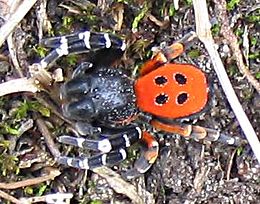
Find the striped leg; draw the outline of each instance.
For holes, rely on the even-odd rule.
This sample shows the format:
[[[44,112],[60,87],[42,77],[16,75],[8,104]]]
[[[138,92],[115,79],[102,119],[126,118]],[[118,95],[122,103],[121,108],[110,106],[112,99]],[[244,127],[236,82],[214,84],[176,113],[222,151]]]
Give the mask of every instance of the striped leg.
[[[192,138],[198,140],[213,141],[217,141],[224,144],[232,145],[236,146],[240,146],[247,143],[246,141],[238,137],[232,136],[227,135],[223,134],[216,130],[202,127],[201,126],[197,126],[186,124],[180,124],[168,123],[162,122],[158,120],[152,120],[151,123],[152,126],[159,130],[166,131],[166,132],[178,134],[184,137],[188,138]]]
[[[158,156],[159,150],[159,145],[155,138],[147,132],[143,132],[142,136],[142,140],[143,146],[142,144],[141,154],[140,158],[138,158],[134,165],[134,167],[126,172],[125,172],[123,176],[128,179],[131,179],[139,176],[147,171],[153,165],[156,160]]]
[[[66,55],[75,53],[73,54],[88,52],[91,50],[94,51],[105,48],[110,48],[117,49],[123,51],[126,49],[126,45],[121,39],[114,35],[106,33],[99,33],[88,31],[84,31],[86,32],[81,32],[76,34],[68,35],[63,36],[44,39],[41,43],[46,47],[55,48],[54,50],[49,53],[46,57],[41,60],[40,64],[42,68],[46,67],[51,63],[55,61],[59,58]]]
[[[112,151],[107,153],[101,154],[87,158],[76,158],[66,157],[60,156],[62,157],[57,158],[57,162],[71,167],[82,169],[92,169],[103,166],[112,166],[117,164],[122,161],[126,159],[127,155],[126,151],[125,150],[121,148],[122,149]]]
[[[127,148],[141,139],[142,133],[139,127],[133,127],[124,132],[112,135],[112,136],[100,134],[100,137],[102,137],[105,139],[97,140],[92,140],[84,138],[78,138],[64,135],[59,137],[58,140],[61,143],[67,144],[86,149],[103,152],[103,153],[107,153],[113,150],[121,148]]]
[[[139,127],[133,127],[124,132],[116,134],[112,136],[104,135],[101,134],[100,136],[105,138],[101,140],[91,140],[83,138],[77,138],[69,136],[62,136],[58,138],[59,142],[83,148],[102,152],[103,154],[96,155],[92,157],[88,158],[79,158],[61,157],[57,158],[57,162],[63,164],[73,167],[83,169],[91,169],[105,165],[110,166],[114,165],[125,159],[127,155],[125,149],[126,148],[135,143],[141,139],[142,133]]]

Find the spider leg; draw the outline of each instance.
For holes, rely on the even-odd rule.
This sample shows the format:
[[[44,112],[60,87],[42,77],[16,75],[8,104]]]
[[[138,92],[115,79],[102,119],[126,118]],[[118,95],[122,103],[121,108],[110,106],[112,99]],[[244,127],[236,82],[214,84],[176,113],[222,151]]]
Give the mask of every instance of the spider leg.
[[[123,51],[125,50],[126,46],[124,42],[121,39],[114,35],[106,33],[98,33],[89,31],[85,31],[71,35],[65,35],[65,36],[49,38],[42,40],[42,44],[47,47],[54,48],[47,56],[40,61],[40,64],[42,68],[46,67],[51,63],[55,61],[59,58],[66,55],[70,54],[85,53],[83,52],[95,51],[106,48],[110,48],[117,49]]]
[[[111,166],[116,164],[120,162],[126,158],[127,154],[125,150],[128,147],[139,140],[141,137],[142,133],[139,127],[132,127],[125,132],[119,133],[112,136],[104,135],[100,134],[100,136],[105,138],[101,140],[91,140],[83,138],[77,138],[69,136],[63,135],[58,138],[59,142],[83,148],[88,149],[94,150],[102,152],[102,154],[96,155],[89,158],[74,158],[62,156],[57,158],[58,163],[67,165],[73,167],[83,169],[93,169],[104,165]]]
[[[197,35],[193,32],[187,33],[184,37],[179,40],[174,42],[172,45],[161,48],[153,58],[145,63],[144,64],[141,68],[140,71],[141,76],[142,76],[156,69],[162,65],[168,62],[169,62],[183,53],[191,43],[192,41],[196,36]]]
[[[158,156],[159,150],[159,145],[158,143],[152,135],[147,132],[143,132],[142,137],[142,145],[141,154],[139,158],[136,161],[133,168],[124,173],[123,176],[128,179],[131,179],[136,177],[146,172],[153,164],[156,160]]]
[[[100,137],[102,137],[105,139],[97,140],[92,140],[84,138],[78,138],[70,136],[64,135],[59,137],[58,140],[61,144],[62,143],[75,146],[86,149],[89,149],[102,152],[107,153],[113,150],[123,148],[127,148],[141,139],[142,133],[139,127],[133,127],[128,129],[127,130],[127,131],[112,135],[113,136],[109,135],[100,134]]]
[[[187,138],[192,138],[196,140],[217,141],[221,143],[226,144],[237,146],[240,146],[247,143],[246,141],[238,137],[226,135],[221,133],[218,131],[213,129],[201,127],[202,126],[197,126],[186,124],[178,124],[161,122],[161,121],[155,119],[151,121],[151,125],[156,128],[156,129],[165,131],[171,133],[175,133]]]
[[[61,41],[62,37],[65,37],[70,44],[72,44],[80,41],[79,37],[78,36],[79,33],[72,33],[74,34],[65,35],[56,37],[52,37],[43,39],[41,39],[40,44],[45,47],[50,48],[57,48],[62,43]]]
[[[116,150],[106,153],[93,156],[89,158],[75,158],[62,156],[57,158],[57,162],[71,167],[82,169],[92,169],[103,166],[112,166],[126,159],[127,155],[126,151],[125,150],[121,148],[121,149]]]

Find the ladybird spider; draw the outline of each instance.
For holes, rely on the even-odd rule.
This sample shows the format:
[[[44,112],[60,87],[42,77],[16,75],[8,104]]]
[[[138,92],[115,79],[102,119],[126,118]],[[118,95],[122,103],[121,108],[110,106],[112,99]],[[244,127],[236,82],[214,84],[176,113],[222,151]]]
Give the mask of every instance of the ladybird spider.
[[[136,121],[141,112],[149,115],[144,122],[151,125],[158,130],[179,134],[186,137],[198,140],[218,141],[232,145],[240,145],[242,140],[237,137],[228,136],[211,129],[174,122],[173,120],[184,118],[201,112],[207,106],[209,91],[206,76],[199,68],[189,64],[178,64],[169,62],[183,53],[185,48],[195,36],[193,31],[171,45],[160,49],[154,57],[143,65],[140,70],[140,77],[135,80],[130,78],[122,69],[111,67],[111,64],[118,58],[117,54],[111,57],[111,63],[105,64],[100,56],[93,62],[85,62],[76,68],[71,77],[61,88],[60,93],[62,101],[62,110],[65,117],[75,121],[75,126],[80,135],[89,136],[97,136],[98,140],[64,135],[59,137],[58,141],[62,143],[92,150],[102,152],[89,158],[74,158],[63,156],[57,158],[58,163],[81,169],[91,169],[105,165],[111,166],[127,158],[126,148],[141,140],[141,153],[131,170],[127,171],[125,177],[131,178],[146,172],[156,160],[159,150],[158,141],[147,131],[141,130]],[[42,43],[47,47],[54,48],[45,58],[40,61],[40,66],[45,67],[62,56],[74,53],[94,52],[98,56],[101,50],[106,50],[113,54],[113,50],[124,52],[126,45],[121,39],[111,34],[86,31],[75,34],[45,39]]]

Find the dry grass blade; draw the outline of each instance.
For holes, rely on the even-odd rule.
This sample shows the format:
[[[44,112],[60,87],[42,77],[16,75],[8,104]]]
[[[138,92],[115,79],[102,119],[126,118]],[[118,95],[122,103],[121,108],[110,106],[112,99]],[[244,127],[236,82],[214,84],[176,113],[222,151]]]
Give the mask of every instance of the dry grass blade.
[[[38,0],[31,0],[29,1],[22,1],[22,2],[16,10],[9,18],[6,22],[0,29],[0,48],[4,42],[17,25],[24,17],[31,8],[36,2]]]
[[[57,193],[53,194],[49,194],[42,196],[37,196],[29,198],[20,198],[21,201],[23,201],[23,203],[54,203],[67,204],[71,203],[70,200],[73,196],[73,194],[69,193]]]
[[[96,173],[102,177],[106,179],[110,186],[118,193],[125,195],[131,199],[133,203],[139,204],[143,204],[144,202],[140,196],[138,195],[136,187],[129,183],[123,180],[120,175],[116,173],[110,169],[106,167],[100,167],[102,168],[97,168],[93,170]]]
[[[54,157],[59,157],[60,155],[60,153],[56,145],[55,144],[51,134],[48,129],[48,128],[45,123],[43,119],[38,116],[34,116],[38,119],[36,119],[36,123],[39,129],[39,130],[44,138],[47,146]]]
[[[51,169],[48,175],[46,175],[30,179],[28,179],[21,181],[9,183],[0,183],[0,188],[3,189],[15,189],[19,188],[33,185],[41,183],[47,181],[52,180],[56,177],[60,175],[60,171],[56,169]]]
[[[193,4],[195,12],[196,27],[196,31],[199,38],[203,43],[209,54],[213,64],[216,73],[226,96],[230,104],[230,105],[236,116],[242,129],[243,130],[252,149],[257,159],[260,164],[260,144],[256,134],[253,128],[238,99],[233,88],[225,70],[225,69],[218,52],[217,52],[213,38],[211,34],[210,28],[211,26],[209,20],[207,5],[205,0],[193,0]]]
[[[25,203],[8,194],[3,191],[0,190],[0,197],[6,199],[6,201],[7,201],[17,204],[23,204]]]
[[[9,94],[21,92],[30,92],[34,93],[38,91],[39,91],[39,89],[34,79],[29,79],[25,77],[24,78],[20,78],[11,80],[0,84],[0,96],[3,96]]]

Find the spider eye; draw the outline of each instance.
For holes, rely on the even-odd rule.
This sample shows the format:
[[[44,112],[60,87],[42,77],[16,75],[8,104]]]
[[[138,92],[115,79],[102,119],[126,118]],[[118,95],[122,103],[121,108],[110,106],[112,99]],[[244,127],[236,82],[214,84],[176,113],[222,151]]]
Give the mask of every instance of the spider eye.
[[[161,105],[165,104],[168,100],[169,97],[167,97],[169,96],[163,93],[161,95],[160,93],[157,97],[156,95],[155,101],[157,105]]]
[[[174,79],[175,77],[176,82],[181,85],[182,85],[186,84],[187,80],[186,76],[182,74],[178,73],[179,74],[175,74]]]
[[[177,103],[180,105],[184,104],[187,100],[188,98],[188,94],[186,93],[182,93],[178,95],[177,99]]]
[[[163,84],[167,83],[167,78],[163,76],[159,76],[155,78],[155,83],[158,85],[165,85]]]

